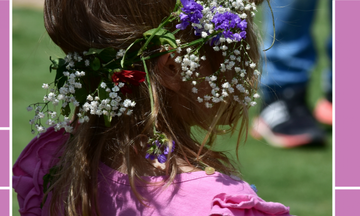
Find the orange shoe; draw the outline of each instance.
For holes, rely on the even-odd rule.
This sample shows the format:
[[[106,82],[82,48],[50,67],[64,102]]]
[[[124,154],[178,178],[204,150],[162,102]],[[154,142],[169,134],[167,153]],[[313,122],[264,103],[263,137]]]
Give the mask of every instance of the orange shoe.
[[[317,121],[324,124],[332,126],[332,103],[329,101],[325,99],[320,99],[317,103],[315,108],[314,111],[314,116]]]

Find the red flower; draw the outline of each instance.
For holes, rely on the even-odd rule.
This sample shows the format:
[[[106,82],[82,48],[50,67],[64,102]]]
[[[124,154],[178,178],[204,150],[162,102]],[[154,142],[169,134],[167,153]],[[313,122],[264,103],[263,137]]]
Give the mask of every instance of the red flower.
[[[114,72],[112,76],[112,80],[117,86],[120,81],[126,85],[119,89],[124,94],[128,93],[132,93],[132,92],[129,85],[137,86],[141,85],[139,84],[145,81],[145,79],[146,73],[141,71],[131,70],[122,70],[119,72]]]

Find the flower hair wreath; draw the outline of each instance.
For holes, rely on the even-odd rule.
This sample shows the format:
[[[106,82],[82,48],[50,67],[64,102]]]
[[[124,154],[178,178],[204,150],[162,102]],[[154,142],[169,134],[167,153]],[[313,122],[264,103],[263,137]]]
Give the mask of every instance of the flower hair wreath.
[[[35,110],[35,116],[30,121],[32,132],[39,135],[46,131],[47,126],[54,126],[55,131],[63,128],[70,133],[73,129],[69,116],[74,108],[78,108],[78,124],[89,121],[88,114],[93,115],[103,116],[105,120],[105,125],[109,126],[113,117],[132,114],[136,101],[127,97],[135,87],[146,80],[149,87],[151,106],[153,110],[153,96],[148,72],[146,66],[145,61],[167,53],[178,52],[175,62],[181,64],[182,71],[181,75],[183,81],[190,81],[193,86],[192,90],[193,94],[198,94],[197,84],[201,82],[207,82],[211,88],[211,94],[197,97],[197,101],[204,104],[207,108],[211,108],[213,104],[222,102],[229,97],[241,104],[253,106],[257,103],[253,99],[259,97],[258,93],[251,96],[247,88],[250,84],[244,78],[248,67],[252,69],[255,75],[259,77],[260,73],[256,68],[256,62],[252,61],[247,51],[251,46],[245,41],[248,15],[255,16],[256,6],[248,0],[214,0],[208,1],[178,0],[173,11],[157,28],[149,30],[143,33],[143,37],[136,40],[126,49],[116,50],[112,48],[98,49],[91,48],[81,54],[75,53],[68,53],[64,59],[60,58],[55,60],[51,59],[50,73],[54,69],[57,74],[53,83],[41,86],[48,91],[44,97],[43,102],[31,104],[27,109],[28,111]],[[170,143],[164,134],[157,131],[154,124],[154,135],[149,140],[149,149],[145,158],[156,159],[163,164],[167,160],[166,155],[174,150],[175,142]],[[221,52],[224,57],[224,61],[212,76],[201,77],[197,70],[200,66],[200,61],[206,60],[205,56],[200,56],[199,50],[204,46],[212,46],[214,51]],[[198,39],[184,43],[175,37],[178,32],[191,27]],[[89,92],[84,86],[84,79],[91,76],[99,78],[101,82],[94,92]],[[166,50],[155,54],[148,54],[144,51],[155,46],[162,46]],[[229,70],[236,71],[231,81],[219,74]],[[144,72],[131,69],[136,62],[144,64]],[[176,22],[176,30],[172,32],[168,31],[164,26]],[[135,52],[130,50],[135,44],[140,45],[140,49]],[[47,116],[46,126],[41,121]],[[49,106],[54,105],[52,110]],[[242,99],[238,96],[242,94]]]

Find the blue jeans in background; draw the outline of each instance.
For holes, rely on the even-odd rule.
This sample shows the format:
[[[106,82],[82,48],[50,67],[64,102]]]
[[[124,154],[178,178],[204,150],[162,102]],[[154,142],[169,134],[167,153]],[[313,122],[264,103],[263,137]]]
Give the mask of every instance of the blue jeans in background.
[[[317,0],[272,0],[271,3],[275,19],[276,42],[272,48],[265,53],[263,74],[261,80],[261,89],[264,95],[263,98],[265,102],[272,100],[272,93],[276,94],[286,87],[292,87],[301,89],[306,87],[312,70],[315,64],[316,58],[316,52],[311,33],[311,26],[314,20],[314,16],[316,12],[316,8]],[[273,26],[271,13],[268,7],[264,7],[264,26],[265,30],[264,43],[265,48],[270,47],[273,39]],[[331,64],[328,70],[324,74],[324,91],[327,93],[332,92],[332,81]],[[324,46],[326,43],[328,56],[332,61],[332,41],[331,32],[329,32],[329,37],[328,41],[324,40]],[[329,1],[329,12],[331,15],[331,1]]]

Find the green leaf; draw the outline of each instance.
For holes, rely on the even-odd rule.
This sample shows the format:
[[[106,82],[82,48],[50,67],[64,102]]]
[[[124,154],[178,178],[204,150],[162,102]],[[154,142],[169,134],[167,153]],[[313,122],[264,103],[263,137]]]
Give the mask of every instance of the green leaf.
[[[96,54],[100,54],[103,50],[104,52],[105,48],[101,49],[94,48],[90,48],[89,51],[84,55],[87,56]]]
[[[100,99],[106,99],[109,95],[108,96],[108,92],[104,91],[106,90],[104,89],[103,88],[99,86],[98,89],[98,94],[100,95],[98,95]]]
[[[108,62],[114,59],[114,56],[116,56],[117,52],[118,51],[113,48],[107,48],[103,49],[100,53],[99,52],[97,56],[101,61],[102,62]]]
[[[75,92],[75,97],[77,101],[81,104],[83,104],[87,101],[86,100],[88,93],[86,89],[84,88],[79,88],[81,89],[77,89]]]
[[[101,66],[101,62],[100,62],[99,58],[95,57],[93,61],[92,60],[90,67],[91,65],[91,68],[95,71],[99,70]]]
[[[57,80],[56,81],[56,85],[58,89],[59,91],[60,89],[64,84],[67,80],[67,77],[63,76]]]
[[[169,44],[171,47],[176,48],[177,48],[176,38],[175,38],[174,34],[173,34],[169,32],[164,35],[165,36],[160,37],[160,40],[162,45]]]
[[[58,59],[52,60],[50,56],[50,60],[52,63],[50,66],[50,73],[52,69],[53,70],[58,70],[60,68],[65,68],[65,60],[60,58]]]
[[[59,90],[64,84],[67,79],[68,78],[63,75],[63,73],[66,69],[65,62],[65,60],[60,58],[59,59],[53,60],[49,59],[51,60],[53,64],[50,66],[52,69],[56,69],[56,74],[54,82]]]
[[[54,61],[50,56],[50,61],[53,63],[50,65],[50,69],[56,70],[57,69],[60,67],[65,65],[65,60],[61,58],[55,59]]]
[[[169,44],[171,47],[176,48],[177,48],[176,39],[173,33],[170,32],[165,29],[158,29],[160,30],[156,32],[157,29],[153,29],[149,30],[143,34],[145,38],[146,39],[150,37],[151,35],[155,34],[151,41],[153,43],[156,45],[164,45]]]
[[[106,127],[110,127],[111,125],[112,117],[110,116],[105,116],[104,114],[104,122]]]
[[[147,150],[147,154],[148,153],[150,154],[154,152],[155,148],[156,147],[152,146]]]
[[[160,36],[164,35],[168,32],[167,30],[162,28],[157,31],[157,28],[153,28],[155,29],[151,29],[147,31],[144,33],[143,34],[144,37],[147,38],[154,34],[155,32],[155,36]]]
[[[61,110],[61,114],[64,116],[69,116],[71,111],[69,104],[68,103],[66,107],[62,107]]]

